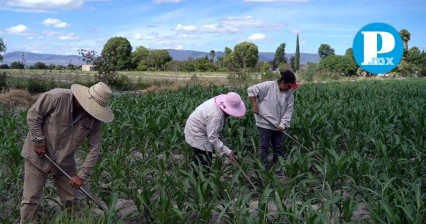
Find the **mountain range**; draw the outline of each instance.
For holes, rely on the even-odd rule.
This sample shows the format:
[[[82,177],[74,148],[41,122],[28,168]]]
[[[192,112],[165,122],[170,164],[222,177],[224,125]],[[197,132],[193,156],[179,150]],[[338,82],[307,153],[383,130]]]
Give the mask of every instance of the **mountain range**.
[[[14,52],[6,53],[5,52],[3,61],[1,64],[10,64],[16,61],[24,62],[27,65],[32,65],[38,62],[42,62],[48,65],[52,64],[59,65],[69,65],[67,64],[80,65],[85,64],[78,55],[65,55],[45,54],[17,51]],[[179,50],[169,49],[168,51],[173,60],[182,61],[186,60],[190,58],[210,57],[208,52],[197,51],[189,50]],[[305,64],[309,62],[318,63],[320,58],[319,58],[318,54],[308,53],[301,53],[300,60],[300,64]],[[259,61],[272,61],[274,57],[274,52],[259,52]],[[222,57],[224,54],[224,52],[216,52],[216,57]],[[288,60],[295,54],[287,53],[286,56]]]

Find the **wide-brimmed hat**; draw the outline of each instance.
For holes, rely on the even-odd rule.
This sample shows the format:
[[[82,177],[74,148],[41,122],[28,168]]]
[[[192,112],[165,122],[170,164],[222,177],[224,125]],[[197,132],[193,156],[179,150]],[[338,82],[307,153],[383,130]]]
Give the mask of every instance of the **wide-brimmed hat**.
[[[99,82],[89,88],[85,86],[77,84],[74,84],[70,87],[73,94],[85,111],[95,118],[103,122],[110,122],[115,118],[111,109],[108,105],[110,100],[112,96],[112,92],[110,88],[103,82]]]
[[[246,107],[239,94],[238,94],[234,92],[230,92],[227,94],[222,94],[216,97],[215,102],[225,113],[237,118],[242,117],[246,114]]]

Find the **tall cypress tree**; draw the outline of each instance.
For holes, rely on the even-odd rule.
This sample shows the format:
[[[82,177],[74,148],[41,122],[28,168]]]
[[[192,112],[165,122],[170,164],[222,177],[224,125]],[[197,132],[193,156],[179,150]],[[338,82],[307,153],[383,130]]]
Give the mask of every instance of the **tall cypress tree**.
[[[299,40],[299,36],[297,33],[297,37],[296,50],[295,54],[294,69],[296,73],[299,70],[300,58]]]

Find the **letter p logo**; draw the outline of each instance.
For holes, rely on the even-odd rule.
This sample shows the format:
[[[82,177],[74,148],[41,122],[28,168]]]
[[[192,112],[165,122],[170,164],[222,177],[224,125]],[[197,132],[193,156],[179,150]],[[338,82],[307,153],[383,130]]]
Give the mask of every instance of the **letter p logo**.
[[[383,23],[372,23],[362,28],[355,37],[353,45],[353,51],[356,62],[365,70],[376,74],[381,73],[385,73],[393,69],[399,63],[402,58],[403,50],[403,45],[402,40],[398,32],[392,27]]]

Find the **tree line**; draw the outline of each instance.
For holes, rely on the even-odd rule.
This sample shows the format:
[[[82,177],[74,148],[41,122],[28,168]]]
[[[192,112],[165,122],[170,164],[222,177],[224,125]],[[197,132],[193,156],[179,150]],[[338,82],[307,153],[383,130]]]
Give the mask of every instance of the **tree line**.
[[[273,71],[279,69],[289,69],[295,72],[302,70],[306,70],[308,65],[300,65],[300,56],[299,35],[297,35],[295,55],[288,59],[285,52],[286,44],[282,42],[276,49],[273,60],[268,62],[259,62],[259,53],[257,45],[251,42],[243,42],[235,45],[233,49],[225,47],[223,57],[216,57],[216,53],[213,49],[205,57],[197,58],[189,58],[184,61],[177,61],[172,58],[167,50],[163,49],[149,49],[143,46],[138,46],[134,51],[129,41],[124,37],[113,37],[108,40],[104,46],[100,54],[92,50],[80,49],[79,53],[83,61],[94,66],[100,75],[124,70],[151,71],[214,72],[213,71],[243,73]],[[367,74],[357,65],[352,52],[352,48],[347,49],[344,55],[336,55],[334,50],[329,44],[323,43],[318,47],[318,54],[320,58],[320,62],[315,65],[315,69],[324,70],[346,76]],[[417,47],[408,48],[408,43],[410,39],[411,35],[405,28],[399,32],[404,43],[404,54],[401,62],[392,72],[405,76],[413,74],[421,76],[426,76],[426,53]],[[47,65],[42,62],[38,62],[27,68],[36,69],[79,69],[70,63],[68,66],[56,65]],[[9,65],[0,65],[0,68],[4,69],[8,68],[21,69],[25,68],[25,62],[16,61]],[[0,37],[0,53],[6,50],[6,46]],[[0,62],[4,57],[0,54]]]

